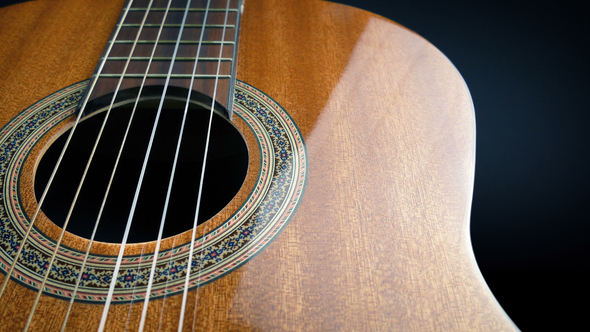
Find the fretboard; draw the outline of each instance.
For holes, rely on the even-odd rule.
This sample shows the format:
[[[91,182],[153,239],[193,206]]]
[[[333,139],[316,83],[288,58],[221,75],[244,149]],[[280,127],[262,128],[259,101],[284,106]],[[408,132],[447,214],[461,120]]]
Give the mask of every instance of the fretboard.
[[[235,74],[241,0],[229,0],[229,10],[227,0],[211,0],[207,9],[208,0],[192,0],[187,8],[187,0],[172,0],[170,6],[167,0],[154,0],[149,9],[150,0],[134,0],[124,6],[122,14],[93,77],[97,79],[96,86],[90,95],[90,100],[115,92],[120,79],[123,75],[118,94],[117,101],[126,97],[125,91],[137,90],[143,83],[145,91],[156,91],[165,85],[167,79],[172,90],[180,88],[190,89],[195,61],[197,64],[191,89],[212,98],[215,93],[215,99],[231,112],[232,90]]]

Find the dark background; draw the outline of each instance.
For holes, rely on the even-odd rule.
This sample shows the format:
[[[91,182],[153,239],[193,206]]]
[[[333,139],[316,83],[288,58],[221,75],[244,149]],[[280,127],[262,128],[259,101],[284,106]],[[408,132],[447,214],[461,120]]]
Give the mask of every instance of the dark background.
[[[477,151],[475,185],[471,224],[472,243],[479,266],[493,293],[517,326],[524,331],[578,329],[578,324],[586,326],[588,287],[585,278],[590,268],[588,235],[590,216],[590,185],[588,148],[590,115],[586,97],[590,91],[589,38],[590,26],[587,22],[589,14],[582,2],[562,1],[553,3],[526,1],[456,1],[413,0],[395,1],[365,0],[338,0],[343,3],[375,12],[414,30],[439,48],[458,68],[470,89],[476,110],[477,130]],[[16,1],[0,1],[0,6]]]
[[[478,264],[493,293],[517,326],[524,331],[557,330],[578,330],[580,326],[586,326],[588,287],[589,256],[590,186],[588,147],[590,117],[587,97],[590,92],[590,75],[589,12],[582,2],[484,1],[455,1],[414,0],[394,1],[362,0],[337,0],[344,3],[380,14],[417,32],[437,47],[452,61],[464,78],[469,88],[475,105],[477,129],[475,188],[471,219],[472,242]]]

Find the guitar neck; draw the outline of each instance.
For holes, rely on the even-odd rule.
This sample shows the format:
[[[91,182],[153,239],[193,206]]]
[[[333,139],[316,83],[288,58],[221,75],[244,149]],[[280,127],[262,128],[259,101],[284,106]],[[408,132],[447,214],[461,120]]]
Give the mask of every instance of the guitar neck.
[[[235,75],[241,0],[213,0],[207,10],[207,0],[188,2],[187,7],[173,7],[147,1],[130,1],[125,5],[100,62],[95,70],[96,87],[91,91],[90,100],[119,91],[136,90],[140,87],[156,87],[170,86],[173,94],[187,94],[180,89],[190,89],[212,98],[215,94],[215,100],[231,112],[232,92]],[[147,92],[157,94],[162,92],[147,88]],[[118,99],[126,98],[126,94],[123,92]]]

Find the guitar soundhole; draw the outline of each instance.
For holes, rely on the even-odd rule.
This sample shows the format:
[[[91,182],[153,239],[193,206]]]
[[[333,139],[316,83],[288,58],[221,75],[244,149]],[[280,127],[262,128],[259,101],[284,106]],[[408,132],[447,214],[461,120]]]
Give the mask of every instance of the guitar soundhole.
[[[156,240],[162,217],[185,104],[183,100],[168,99],[165,104],[160,118],[146,170],[141,186],[128,240],[132,243]],[[134,117],[100,220],[95,240],[116,243],[121,241],[130,213],[157,110],[158,100],[147,100],[140,103]],[[240,132],[226,118],[214,113],[198,222],[203,223],[223,209],[237,193],[244,181],[248,165],[247,146]],[[165,216],[164,238],[184,232],[193,227],[210,110],[192,102],[187,118],[168,207]],[[131,113],[133,102],[114,109],[111,112],[66,230],[85,238],[90,238],[107,188]],[[42,207],[42,211],[58,226],[63,226],[106,112],[99,112],[83,120],[77,128]],[[39,201],[69,133],[69,129],[52,143],[40,161],[35,177],[35,192]]]

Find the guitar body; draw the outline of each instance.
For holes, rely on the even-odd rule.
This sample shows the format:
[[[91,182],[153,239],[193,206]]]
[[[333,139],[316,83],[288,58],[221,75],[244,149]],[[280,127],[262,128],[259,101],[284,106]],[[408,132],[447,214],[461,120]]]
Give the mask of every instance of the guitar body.
[[[473,106],[464,81],[450,62],[438,50],[416,34],[382,17],[343,5],[317,1],[246,0],[242,18],[236,78],[265,93],[285,109],[299,129],[305,143],[307,179],[301,200],[289,221],[272,242],[236,270],[190,291],[184,328],[203,330],[258,330],[357,331],[376,330],[429,331],[516,330],[494,298],[478,270],[469,240],[469,218],[474,175],[475,131]],[[32,1],[0,9],[0,41],[0,123],[2,127],[32,104],[68,86],[91,77],[125,1],[70,1]],[[0,301],[0,330],[23,330],[36,292],[11,279]],[[147,330],[177,330],[181,294],[151,300],[148,311]],[[40,331],[60,330],[69,302],[59,297],[43,295],[40,300],[29,330]],[[49,135],[32,150],[19,182],[25,214],[31,215],[37,207],[32,183],[37,162],[52,139]],[[143,301],[111,305],[106,331],[137,330]],[[103,309],[101,303],[75,302],[67,327],[70,331],[97,330]],[[250,168],[246,183],[233,205],[239,206],[247,198],[260,168],[260,151],[251,151]],[[84,253],[87,241],[67,232],[63,244]],[[116,256],[119,245],[100,243],[91,251],[98,255]],[[165,249],[191,240],[189,231],[163,241]],[[130,245],[125,255],[137,255],[153,249],[153,245]],[[236,211],[230,207],[212,221],[216,226]],[[57,236],[59,228],[48,223],[44,232],[50,237]],[[201,224],[197,234],[207,231]]]

